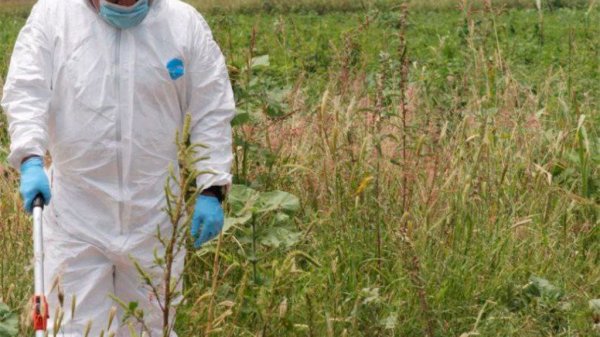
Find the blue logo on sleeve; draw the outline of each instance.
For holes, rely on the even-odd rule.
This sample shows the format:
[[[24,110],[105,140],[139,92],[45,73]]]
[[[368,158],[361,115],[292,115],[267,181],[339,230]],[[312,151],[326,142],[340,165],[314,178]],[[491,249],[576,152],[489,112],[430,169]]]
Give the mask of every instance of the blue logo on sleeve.
[[[168,62],[166,66],[169,72],[170,77],[172,80],[176,80],[182,76],[183,76],[185,72],[184,65],[182,60],[178,58],[174,58]]]

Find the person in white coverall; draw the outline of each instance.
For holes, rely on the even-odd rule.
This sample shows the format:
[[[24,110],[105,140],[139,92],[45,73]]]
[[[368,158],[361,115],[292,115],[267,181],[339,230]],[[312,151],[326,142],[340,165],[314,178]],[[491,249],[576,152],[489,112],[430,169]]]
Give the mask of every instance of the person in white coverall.
[[[91,336],[99,336],[101,330],[116,332],[116,336],[130,336],[127,327],[120,325],[122,312],[107,328],[109,313],[115,304],[109,295],[114,295],[126,303],[136,301],[145,312],[145,320],[152,336],[161,336],[162,318],[157,301],[143,284],[132,263],[132,257],[149,270],[153,264],[153,250],[161,247],[156,238],[158,225],[165,234],[171,226],[163,209],[165,205],[164,185],[167,178],[169,165],[177,166],[176,132],[181,129],[186,112],[192,115],[191,142],[205,144],[198,156],[210,158],[198,163],[200,169],[214,172],[198,177],[197,185],[204,189],[196,202],[191,234],[197,247],[218,235],[223,226],[223,211],[221,207],[224,191],[231,183],[232,141],[230,123],[235,111],[234,100],[224,58],[206,22],[196,10],[178,0],[38,0],[17,39],[3,93],[2,106],[8,118],[11,141],[10,164],[21,171],[21,192],[26,210],[30,211],[34,197],[42,195],[47,206],[44,210],[45,283],[51,317],[60,304],[53,284],[57,279],[64,294],[64,318],[59,336],[81,336],[88,321],[92,322]],[[45,171],[42,159],[48,151],[52,159],[52,165]],[[175,276],[183,271],[183,252],[177,259]],[[75,316],[71,317],[71,298],[76,296]]]

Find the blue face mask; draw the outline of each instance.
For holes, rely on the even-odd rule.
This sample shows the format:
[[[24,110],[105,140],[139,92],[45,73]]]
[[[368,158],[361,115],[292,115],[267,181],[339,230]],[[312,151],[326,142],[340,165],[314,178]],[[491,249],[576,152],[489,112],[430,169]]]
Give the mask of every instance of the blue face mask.
[[[125,29],[135,26],[142,22],[148,13],[149,9],[148,0],[138,0],[133,6],[123,6],[111,3],[106,0],[100,0],[99,13],[104,20],[116,28]]]

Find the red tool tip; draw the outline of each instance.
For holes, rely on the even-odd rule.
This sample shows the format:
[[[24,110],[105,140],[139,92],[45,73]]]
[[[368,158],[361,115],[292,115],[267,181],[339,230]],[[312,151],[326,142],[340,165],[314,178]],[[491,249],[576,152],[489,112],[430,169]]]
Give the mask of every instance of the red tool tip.
[[[33,322],[33,326],[35,331],[46,331],[47,327],[47,321],[49,316],[48,313],[48,305],[45,296],[34,295],[32,300],[33,308],[32,316]]]

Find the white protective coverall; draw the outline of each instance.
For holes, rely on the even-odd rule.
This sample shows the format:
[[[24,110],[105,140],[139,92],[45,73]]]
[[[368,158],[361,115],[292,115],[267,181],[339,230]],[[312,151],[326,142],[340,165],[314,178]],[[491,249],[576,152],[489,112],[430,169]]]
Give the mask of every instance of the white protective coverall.
[[[112,294],[127,303],[135,300],[146,313],[146,324],[152,329],[152,336],[160,336],[162,322],[156,300],[142,284],[130,258],[137,259],[144,268],[152,268],[154,247],[160,247],[155,236],[158,225],[165,234],[171,226],[163,209],[165,205],[164,187],[170,163],[176,165],[175,132],[181,129],[186,111],[192,114],[192,142],[207,145],[198,155],[211,157],[199,163],[200,169],[214,171],[215,175],[204,175],[199,178],[198,186],[223,186],[231,183],[230,167],[232,160],[231,120],[235,110],[232,90],[223,56],[203,18],[192,7],[177,0],[152,0],[148,14],[140,25],[124,30],[116,29],[101,18],[89,0],[38,0],[17,39],[4,89],[2,105],[8,117],[11,140],[10,164],[17,168],[25,156],[51,154],[52,164],[48,170],[52,191],[52,201],[44,211],[45,283],[52,317],[58,305],[56,289],[50,292],[54,280],[58,279],[64,294],[64,318],[60,336],[81,336],[87,321],[93,321],[90,336],[98,336],[101,329],[107,330],[109,312],[116,303],[108,296]],[[172,80],[166,65],[173,59],[182,60],[184,67],[184,76]],[[110,329],[120,336],[129,336],[127,327],[118,327],[121,317],[116,317]],[[70,309],[72,295],[77,302],[74,318]],[[182,253],[176,265],[176,273],[182,272]]]

